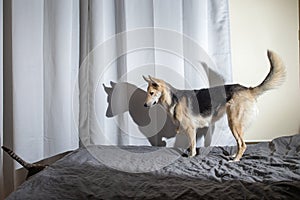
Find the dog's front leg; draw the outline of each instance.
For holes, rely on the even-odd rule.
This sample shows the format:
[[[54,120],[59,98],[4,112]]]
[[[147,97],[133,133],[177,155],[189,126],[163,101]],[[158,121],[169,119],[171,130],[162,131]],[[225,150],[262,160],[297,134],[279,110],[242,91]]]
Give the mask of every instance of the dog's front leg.
[[[179,134],[181,131],[180,125],[181,127],[179,120],[175,119],[172,119],[173,123],[175,127],[175,130],[176,134]]]
[[[194,157],[196,154],[196,129],[192,127],[188,127],[190,128],[187,128],[186,133],[188,137],[190,144],[190,152],[189,156],[192,157]]]

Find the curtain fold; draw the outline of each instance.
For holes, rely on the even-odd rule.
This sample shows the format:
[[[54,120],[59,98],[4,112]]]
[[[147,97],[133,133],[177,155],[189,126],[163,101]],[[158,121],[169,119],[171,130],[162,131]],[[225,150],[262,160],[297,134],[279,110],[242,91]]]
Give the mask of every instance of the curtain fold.
[[[75,125],[73,107],[76,108],[73,104],[73,100],[74,86],[77,79],[79,64],[79,0],[70,0],[68,1],[44,1],[44,13],[43,32],[43,53],[42,57],[43,61],[43,91],[41,94],[43,101],[43,115],[44,133],[43,140],[44,156],[54,155],[67,149],[75,149],[78,145],[78,139],[77,130]]]
[[[0,11],[1,9],[0,16],[0,117],[0,144],[2,147],[3,143],[3,0],[0,0]],[[3,167],[3,151],[1,151],[0,154],[0,199],[4,199],[4,183],[3,176],[4,178]]]
[[[3,137],[2,145],[8,145],[13,146],[12,132],[13,134],[13,126],[12,121],[13,123],[12,94],[12,61],[11,63],[12,57],[12,40],[11,42],[12,36],[12,9],[11,1],[3,0],[3,54],[0,55],[3,56],[3,77],[1,77],[3,81],[3,99],[3,132],[2,139]],[[13,161],[7,156],[2,152],[3,157],[2,157],[1,161],[3,165],[3,170],[1,174],[1,181],[3,181],[3,185],[1,193],[3,197],[7,196],[14,188],[14,168]]]
[[[0,0],[3,12],[3,29],[0,36],[2,44],[0,63],[2,73],[0,77],[4,84],[0,86],[1,100],[3,100],[3,133],[1,128],[0,143],[9,147],[27,161],[32,162],[69,150],[74,149],[81,145],[101,144],[118,145],[150,145],[167,146],[180,145],[182,138],[176,138],[174,126],[162,108],[158,106],[150,109],[142,107],[145,96],[146,84],[141,75],[152,75],[165,80],[180,89],[201,88],[231,82],[228,0],[111,0],[50,0]],[[224,117],[214,127],[199,133],[198,146],[223,145],[235,144]],[[14,169],[21,167],[1,152],[1,177],[0,181],[1,195],[7,195],[16,185]]]

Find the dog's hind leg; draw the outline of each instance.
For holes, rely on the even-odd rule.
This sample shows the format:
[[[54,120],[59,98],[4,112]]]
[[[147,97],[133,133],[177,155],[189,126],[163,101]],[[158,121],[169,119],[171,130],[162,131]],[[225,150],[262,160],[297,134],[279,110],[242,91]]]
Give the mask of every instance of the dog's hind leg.
[[[243,139],[244,132],[245,130],[250,124],[253,119],[257,114],[256,101],[248,92],[249,91],[243,91],[233,96],[233,97],[227,104],[226,109],[228,120],[229,126],[233,135],[234,136],[237,143],[237,152],[233,160],[234,161],[239,161],[246,149],[246,145]]]
[[[239,161],[243,155],[247,147],[245,141],[243,140],[244,132],[244,131],[249,124],[251,120],[253,112],[252,110],[254,103],[253,99],[249,98],[246,97],[245,93],[243,94],[239,94],[234,97],[228,103],[226,109],[228,119],[228,123],[231,131],[237,143],[237,151],[234,157],[233,161]]]
[[[228,121],[230,129],[237,143],[237,151],[234,157],[233,161],[239,161],[243,154],[246,149],[246,145],[243,139],[243,127],[241,123],[242,120],[240,116],[241,114],[241,109],[236,109],[239,107],[236,105],[234,106],[229,106],[227,109]]]
[[[233,124],[235,123],[231,124],[230,123],[230,128],[236,140],[237,144],[237,151],[233,156],[233,161],[239,161],[243,155],[246,149],[246,145],[243,139],[243,132],[241,126],[238,124]]]

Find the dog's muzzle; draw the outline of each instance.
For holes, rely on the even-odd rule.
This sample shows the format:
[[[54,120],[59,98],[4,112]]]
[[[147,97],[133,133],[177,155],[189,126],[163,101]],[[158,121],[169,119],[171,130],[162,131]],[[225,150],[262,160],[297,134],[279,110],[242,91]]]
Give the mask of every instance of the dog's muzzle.
[[[144,103],[144,107],[149,107],[156,104],[158,102],[154,101],[152,105],[148,105],[147,103]]]

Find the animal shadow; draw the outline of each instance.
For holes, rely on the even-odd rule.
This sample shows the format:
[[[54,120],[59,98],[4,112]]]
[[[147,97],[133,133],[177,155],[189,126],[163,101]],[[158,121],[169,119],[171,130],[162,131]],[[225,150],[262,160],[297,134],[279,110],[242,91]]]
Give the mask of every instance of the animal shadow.
[[[161,130],[160,130],[155,134],[149,134],[149,127],[151,123],[151,120],[155,120],[150,118],[149,108],[144,107],[144,101],[146,98],[146,92],[135,85],[130,83],[126,82],[115,83],[111,81],[110,83],[110,87],[103,85],[104,89],[107,94],[107,98],[108,106],[106,112],[106,117],[110,118],[118,115],[128,111],[134,122],[137,124],[140,131],[148,140],[152,146],[166,146],[165,138],[171,138],[176,136],[175,126],[173,124],[170,118],[160,106],[155,106],[156,112],[157,115],[162,115],[167,116],[166,120]]]
[[[152,146],[159,146],[180,147],[185,148],[189,147],[187,137],[183,134],[176,134],[176,128],[173,123],[172,120],[163,108],[159,104],[151,108],[144,107],[144,102],[146,98],[147,93],[143,89],[139,88],[135,85],[127,82],[122,82],[116,83],[111,81],[109,86],[102,85],[107,95],[107,99],[108,105],[106,112],[106,117],[110,118],[126,112],[128,111],[133,120],[138,126],[141,133],[145,136]],[[212,86],[224,84],[224,80],[222,76],[217,73],[213,71],[204,63],[201,63],[205,70],[209,79],[209,84]],[[159,130],[154,134],[149,134],[151,131],[151,123],[159,123],[159,119],[155,118],[161,116],[166,116],[165,122],[160,130]],[[204,136],[206,136],[204,146],[209,146],[211,142],[211,135],[207,134],[209,129],[207,127],[202,129],[198,129],[197,134],[197,138]],[[150,114],[150,109],[156,109],[156,116],[151,119]],[[211,130],[215,129],[212,125]],[[150,121],[152,120],[156,120],[156,122]]]

